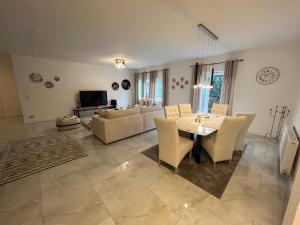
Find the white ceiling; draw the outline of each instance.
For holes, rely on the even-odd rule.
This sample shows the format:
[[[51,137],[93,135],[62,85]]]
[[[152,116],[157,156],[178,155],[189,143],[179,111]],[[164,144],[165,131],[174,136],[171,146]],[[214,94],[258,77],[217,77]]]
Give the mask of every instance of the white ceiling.
[[[197,54],[196,45],[197,47],[198,33],[197,24],[203,23],[219,36],[217,52],[219,54],[287,41],[300,40],[300,0],[294,0],[20,0],[0,0],[0,52],[52,58],[56,59],[98,64],[107,63],[111,65],[114,58],[126,58],[128,68],[137,68],[164,63],[185,58],[195,58]]]

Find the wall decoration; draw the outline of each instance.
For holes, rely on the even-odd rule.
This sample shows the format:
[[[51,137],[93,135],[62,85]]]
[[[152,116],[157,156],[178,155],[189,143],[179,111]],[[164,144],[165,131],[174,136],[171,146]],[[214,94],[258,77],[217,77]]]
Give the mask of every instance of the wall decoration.
[[[55,87],[54,86],[54,83],[50,81],[46,81],[44,84],[45,87],[50,89],[51,88]]]
[[[126,90],[130,89],[131,85],[130,81],[126,79],[124,79],[121,84],[123,89]]]
[[[277,80],[278,80],[279,76],[279,70],[277,68],[271,67],[265,67],[257,72],[256,77],[256,81],[261,84],[264,85],[269,85],[273,83]]]
[[[60,77],[56,76],[55,75],[54,79],[57,83],[58,82],[60,81]]]
[[[174,78],[172,80],[173,83],[171,87],[174,91],[176,88],[177,85],[178,87],[178,88],[182,89],[186,86],[189,85],[189,80],[185,80],[184,76],[180,77],[179,81]]]
[[[37,73],[32,73],[29,75],[29,79],[33,82],[36,83],[40,83],[44,80],[42,76],[43,75],[41,75]]]
[[[117,82],[113,82],[112,85],[112,89],[114,90],[118,90],[119,88],[119,84]]]

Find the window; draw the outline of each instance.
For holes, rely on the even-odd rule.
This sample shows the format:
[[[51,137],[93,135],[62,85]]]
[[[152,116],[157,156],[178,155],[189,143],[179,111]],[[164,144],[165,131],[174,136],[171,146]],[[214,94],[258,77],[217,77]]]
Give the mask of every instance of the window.
[[[155,86],[151,87],[151,84],[152,86],[150,79],[150,73],[142,73],[138,75],[138,78],[137,95],[139,101],[146,98],[153,98],[154,103],[163,103],[163,71],[157,71],[154,76],[155,76],[155,79],[153,85]],[[155,91],[152,93],[150,92]]]
[[[144,98],[150,98],[150,75],[149,72],[146,76],[145,80],[144,89]]]
[[[222,71],[216,71],[214,72],[213,83],[213,88],[211,89],[207,89],[201,88],[200,95],[200,105],[199,103],[200,112],[205,113],[211,112],[210,111],[213,103],[220,103],[222,88],[224,76],[224,72]],[[206,76],[208,80],[211,76],[211,72],[209,70],[206,75]]]
[[[142,76],[141,75],[137,75],[139,76],[138,79],[138,98],[139,102],[143,97],[143,95],[142,90],[143,92],[142,83],[143,83]]]
[[[157,103],[162,103],[163,101],[163,76],[162,71],[159,71],[157,74],[157,76],[155,82],[155,91],[154,102]]]

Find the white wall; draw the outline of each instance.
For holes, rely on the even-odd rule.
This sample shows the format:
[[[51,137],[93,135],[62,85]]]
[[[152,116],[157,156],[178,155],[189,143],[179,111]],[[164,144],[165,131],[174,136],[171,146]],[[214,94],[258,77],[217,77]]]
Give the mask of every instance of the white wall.
[[[0,54],[0,118],[17,116],[21,116],[22,114],[17,88],[16,81],[14,76],[12,63],[10,55],[6,54]]]
[[[52,60],[50,59],[25,56],[13,55],[12,57],[22,108],[25,123],[41,121],[52,120],[59,116],[70,114],[75,105],[75,97],[79,90],[107,90],[108,96],[108,102],[111,99],[117,99],[119,106],[124,106],[131,105],[132,97],[132,90],[123,90],[121,86],[122,79],[127,79],[131,81],[133,88],[133,77],[131,72],[126,70],[119,70],[112,65],[111,67],[105,66],[98,66],[86,64]],[[45,80],[53,81],[55,85],[53,89],[48,89],[41,83],[34,83],[29,80],[29,74],[33,72],[41,74]],[[111,84],[115,81],[119,83],[120,87],[118,91],[112,91]],[[56,82],[53,80],[53,76],[59,76],[62,81]],[[32,114],[35,118],[30,118]]]
[[[293,114],[296,107],[297,97],[296,95],[299,83],[294,81],[298,79],[300,68],[300,43],[288,43],[285,44],[254,49],[216,57],[209,61],[214,62],[223,61],[229,59],[239,59],[243,58],[245,62],[240,62],[238,68],[238,73],[235,90],[233,112],[240,111],[247,111],[256,112],[257,116],[250,129],[251,133],[262,135],[269,131],[271,124],[271,119],[269,115],[269,108],[278,105],[287,105],[292,110],[289,119],[293,118]],[[170,68],[169,85],[169,105],[187,102],[191,102],[191,90],[192,86],[174,90],[170,89],[172,77],[178,79],[183,76],[190,80],[191,86],[193,82],[192,75],[192,69],[189,67],[196,61],[193,59],[170,63],[158,66],[155,66],[139,69],[140,72],[145,70],[148,71],[152,69]],[[262,68],[268,66],[273,66],[279,69],[280,73],[280,79],[273,84],[266,86],[261,85],[256,82],[256,73]],[[219,64],[218,69],[221,69]]]

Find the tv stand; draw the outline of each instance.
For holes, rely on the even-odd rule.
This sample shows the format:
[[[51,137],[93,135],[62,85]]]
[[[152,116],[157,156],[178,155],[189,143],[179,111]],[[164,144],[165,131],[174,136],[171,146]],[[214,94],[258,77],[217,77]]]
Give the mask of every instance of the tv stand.
[[[111,109],[115,107],[111,105],[107,105],[105,106],[88,107],[84,107],[74,108],[74,115],[78,116],[79,117],[84,116],[88,116],[92,115],[97,111],[103,109]],[[83,113],[84,115],[80,114]]]

